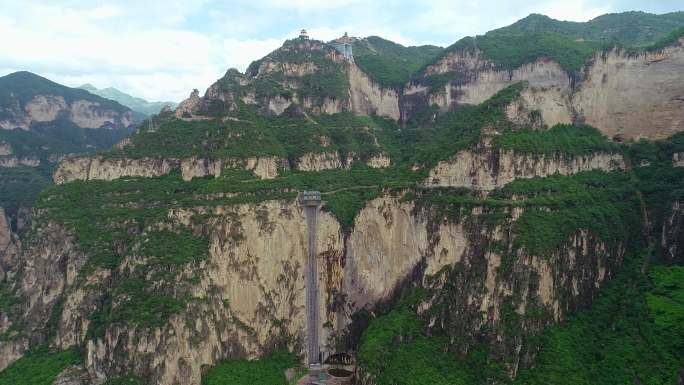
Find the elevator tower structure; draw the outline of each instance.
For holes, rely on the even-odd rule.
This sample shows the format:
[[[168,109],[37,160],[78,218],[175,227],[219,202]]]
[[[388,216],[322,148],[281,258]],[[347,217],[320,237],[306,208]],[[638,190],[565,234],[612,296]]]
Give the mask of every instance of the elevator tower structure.
[[[320,317],[317,256],[316,236],[318,213],[321,203],[321,195],[319,191],[305,191],[300,194],[299,200],[305,211],[307,225],[308,247],[307,265],[305,280],[305,290],[307,330],[308,362],[309,365],[320,365],[319,325]]]

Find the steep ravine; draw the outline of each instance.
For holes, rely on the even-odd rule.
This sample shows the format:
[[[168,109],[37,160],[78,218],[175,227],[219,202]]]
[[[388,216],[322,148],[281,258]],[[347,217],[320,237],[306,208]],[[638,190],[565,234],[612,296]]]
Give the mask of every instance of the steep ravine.
[[[304,348],[304,266],[306,238],[305,220],[300,207],[291,201],[272,201],[259,204],[184,209],[170,212],[167,219],[190,226],[194,231],[207,234],[209,241],[209,257],[197,265],[187,266],[183,274],[192,272],[200,278],[191,285],[192,301],[164,326],[150,330],[130,324],[112,324],[101,338],[87,339],[88,324],[99,298],[107,291],[111,273],[100,269],[78,273],[85,259],[66,229],[55,223],[47,223],[41,232],[49,235],[29,245],[24,256],[23,275],[20,284],[27,302],[24,312],[25,328],[38,340],[48,339],[51,345],[62,349],[85,343],[86,368],[93,379],[128,373],[138,374],[157,384],[200,384],[202,367],[230,357],[256,357],[278,342],[285,342],[301,356]],[[512,293],[514,282],[510,276],[500,274],[501,254],[494,249],[494,243],[511,249],[510,223],[491,225],[481,219],[487,210],[475,207],[459,221],[443,221],[428,209],[394,195],[385,195],[369,202],[356,218],[353,231],[345,237],[337,221],[329,213],[321,212],[318,231],[319,282],[323,290],[321,309],[323,317],[321,336],[329,352],[336,337],[340,337],[354,312],[391,298],[397,289],[409,282],[430,284],[439,294],[441,279],[425,281],[430,276],[440,277],[456,265],[469,283],[447,297],[435,296],[434,302],[449,300],[450,306],[468,305],[459,310],[472,328],[463,329],[466,337],[484,325],[496,326],[503,299]],[[569,242],[569,248],[550,259],[530,256],[517,260],[515,270],[538,278],[536,288],[520,292],[520,313],[530,304],[546,309],[549,315],[541,325],[559,320],[594,293],[621,259],[621,251],[610,249],[586,232],[578,232]],[[58,320],[52,338],[46,331],[51,315]],[[119,270],[138,263],[136,255],[124,259]],[[517,347],[504,344],[506,350],[515,356]],[[192,219],[198,215],[205,219],[201,222]],[[60,255],[58,264],[51,258]],[[448,322],[438,317],[434,322]]]

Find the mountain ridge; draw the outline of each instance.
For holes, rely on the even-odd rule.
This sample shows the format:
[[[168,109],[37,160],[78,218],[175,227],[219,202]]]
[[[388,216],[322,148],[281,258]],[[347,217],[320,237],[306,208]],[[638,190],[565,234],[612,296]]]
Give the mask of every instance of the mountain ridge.
[[[151,115],[158,114],[164,107],[168,106],[173,109],[178,105],[174,102],[151,102],[139,97],[135,97],[119,90],[113,87],[108,87],[101,89],[99,89],[88,83],[86,83],[76,88],[84,89],[92,93],[105,98],[117,101],[121,104],[126,106],[137,112],[147,115]]]

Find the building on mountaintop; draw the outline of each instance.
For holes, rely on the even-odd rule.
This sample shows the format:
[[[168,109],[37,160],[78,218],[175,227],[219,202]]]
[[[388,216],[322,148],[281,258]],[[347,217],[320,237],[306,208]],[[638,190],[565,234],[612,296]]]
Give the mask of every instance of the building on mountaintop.
[[[354,38],[349,36],[346,31],[343,36],[334,40],[329,43],[348,60],[353,61],[352,45],[354,41]]]
[[[300,32],[300,34],[299,38],[301,39],[308,40],[309,38],[308,34],[307,33],[306,29],[302,29]]]

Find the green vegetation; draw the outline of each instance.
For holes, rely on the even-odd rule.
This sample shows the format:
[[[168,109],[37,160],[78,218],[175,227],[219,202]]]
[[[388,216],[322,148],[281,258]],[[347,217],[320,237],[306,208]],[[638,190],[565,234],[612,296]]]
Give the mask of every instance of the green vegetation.
[[[632,47],[643,47],[648,46],[667,36],[672,31],[684,25],[684,12],[676,12],[658,15],[642,12],[624,12],[603,15],[586,22],[572,22],[555,20],[543,15],[532,14],[525,18],[518,21],[510,26],[497,30],[502,32],[506,31],[536,33],[541,32],[550,32],[576,39],[583,39],[608,44],[614,44]]]
[[[596,129],[587,125],[579,126],[560,124],[545,130],[524,129],[508,131],[494,138],[494,144],[499,147],[517,152],[528,153],[553,154],[561,152],[567,156],[573,156],[590,154],[598,152],[621,152],[622,148],[619,144],[612,142]]]
[[[283,46],[264,57],[251,63],[246,73],[254,77],[254,85],[241,86],[237,79],[241,75],[229,71],[222,80],[222,86],[224,90],[243,95],[250,91],[255,91],[257,98],[280,95],[289,99],[295,91],[301,97],[311,98],[315,103],[321,103],[326,97],[338,100],[346,100],[348,96],[347,92],[349,85],[341,65],[328,57],[328,50],[323,43],[315,40],[303,41],[299,39],[285,41]],[[300,76],[292,76],[289,80],[282,69],[270,70],[266,72],[258,73],[259,67],[264,63],[273,63],[277,66],[284,64],[299,64],[312,63],[316,68],[316,72]],[[290,87],[293,82],[300,87]]]
[[[364,72],[384,86],[397,88],[401,87],[410,79],[411,75],[431,60],[442,51],[442,47],[427,45],[406,47],[381,38],[376,36],[371,36],[364,39],[355,41],[353,45],[354,61]]]
[[[626,12],[624,13],[603,15],[587,22],[571,22],[555,20],[543,15],[533,14],[509,26],[494,30],[480,36],[463,38],[443,51],[440,57],[456,51],[471,51],[478,48],[485,57],[491,60],[503,69],[513,69],[540,58],[550,59],[559,63],[566,71],[577,72],[594,52],[616,46],[620,46],[637,50],[658,50],[673,43],[681,36],[684,25],[684,12],[679,12],[657,15],[640,12]]]
[[[188,122],[175,119],[162,123],[156,131],[141,131],[131,137],[131,144],[123,150],[113,150],[105,155],[112,157],[143,158],[155,156],[159,157],[182,158],[193,156],[201,156],[214,159],[272,155],[284,158],[297,158],[306,153],[338,151],[345,157],[350,151],[365,159],[383,149],[375,145],[376,132],[389,123],[376,118],[357,117],[349,113],[317,116],[312,118],[280,116],[262,116],[243,105],[238,120],[212,120]]]
[[[388,313],[373,319],[361,338],[358,359],[365,372],[373,375],[378,385],[391,384],[395,385],[432,383],[443,384],[488,384],[492,382],[515,385],[608,384],[675,384],[684,352],[684,269],[680,266],[655,266],[648,276],[640,273],[641,261],[637,255],[629,258],[624,268],[603,290],[591,308],[580,312],[574,318],[548,329],[540,338],[541,350],[533,368],[522,368],[514,381],[507,379],[502,367],[487,361],[481,349],[476,348],[464,357],[449,352],[450,343],[442,336],[425,334],[424,324],[411,308],[401,305]]]
[[[682,327],[684,319],[683,282],[682,267],[676,266],[670,267],[656,266],[648,277],[640,273],[638,261],[632,261],[621,273],[608,284],[590,310],[580,313],[573,319],[550,329],[544,335],[542,348],[534,369],[522,370],[515,382],[520,385],[588,384],[674,384],[684,356],[684,331]]]
[[[479,49],[485,57],[491,60],[504,69],[513,69],[540,58],[550,59],[558,63],[565,69],[569,71],[578,71],[593,52],[602,47],[598,44],[590,41],[583,41],[550,32],[526,33],[516,33],[509,31],[496,30],[481,36],[464,38],[446,49],[447,52],[464,51]]]
[[[51,182],[49,169],[44,171],[33,167],[23,166],[8,168],[0,167],[0,204],[9,216],[14,216],[20,207],[31,207],[35,201],[41,190],[48,186]]]
[[[30,352],[0,372],[0,385],[51,385],[57,376],[67,367],[82,362],[81,356],[77,349],[71,349],[59,352],[49,352],[47,348],[43,348]]]
[[[250,385],[254,384],[269,385],[287,385],[286,379],[284,373],[286,369],[298,366],[298,360],[291,354],[283,350],[278,350],[265,357],[254,361],[242,360],[227,360],[213,367],[202,376],[202,385]]]

